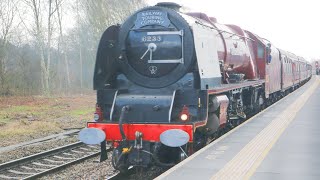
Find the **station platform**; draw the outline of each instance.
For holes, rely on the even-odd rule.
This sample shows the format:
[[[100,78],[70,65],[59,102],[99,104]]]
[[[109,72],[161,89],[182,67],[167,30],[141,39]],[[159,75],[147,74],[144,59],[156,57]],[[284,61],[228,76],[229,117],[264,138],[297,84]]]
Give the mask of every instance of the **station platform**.
[[[240,125],[210,144],[156,178],[157,179],[170,179],[196,180],[214,179],[216,180],[233,179],[281,180],[320,179],[320,142],[320,77],[313,76],[311,80],[303,86],[245,122]]]

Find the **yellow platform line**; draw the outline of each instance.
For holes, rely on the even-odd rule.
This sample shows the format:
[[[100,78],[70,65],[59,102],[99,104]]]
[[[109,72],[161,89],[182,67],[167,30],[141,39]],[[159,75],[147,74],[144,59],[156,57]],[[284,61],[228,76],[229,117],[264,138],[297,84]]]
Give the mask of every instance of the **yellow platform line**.
[[[230,161],[219,171],[210,179],[215,180],[223,180],[228,179],[232,180],[237,179],[249,179],[254,173],[263,160],[276,142],[284,131],[289,125],[292,121],[296,115],[319,85],[319,78],[316,78],[312,85],[292,104],[281,114],[279,115],[265,128],[253,139],[249,143]]]

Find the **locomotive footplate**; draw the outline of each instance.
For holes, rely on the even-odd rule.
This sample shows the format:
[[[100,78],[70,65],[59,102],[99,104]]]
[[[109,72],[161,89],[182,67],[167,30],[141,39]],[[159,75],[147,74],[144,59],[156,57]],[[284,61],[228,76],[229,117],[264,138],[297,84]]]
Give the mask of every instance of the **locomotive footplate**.
[[[168,157],[172,155],[172,152],[181,152],[183,160],[187,156],[182,147],[186,148],[188,142],[193,142],[193,124],[180,125],[178,124],[122,124],[121,130],[118,123],[89,122],[86,129],[88,130],[92,129],[98,132],[104,132],[106,140],[101,143],[102,153],[106,142],[106,141],[111,142],[114,149],[112,159],[113,167],[121,171],[126,171],[129,166],[140,167],[146,167],[152,163],[155,163],[159,166],[173,166],[178,159],[174,159],[172,163],[172,158],[168,158],[169,162],[165,160],[162,162],[164,158],[158,158],[163,156],[163,152],[167,154],[163,157]],[[105,157],[101,157],[102,161],[106,159]],[[170,143],[176,144],[172,147]],[[175,146],[178,142],[179,147]],[[161,153],[159,154],[160,150],[161,148]]]
[[[189,138],[189,142],[193,142],[193,124],[123,124],[123,129],[126,136],[127,140],[132,141],[136,140],[135,134],[137,131],[143,133],[143,140],[153,142],[160,142],[160,136],[164,131],[172,129],[179,129],[184,131],[189,134],[190,140]],[[87,125],[88,128],[94,128],[101,129],[105,133],[107,142],[108,141],[122,141],[122,137],[120,132],[119,125],[117,122],[88,122]]]

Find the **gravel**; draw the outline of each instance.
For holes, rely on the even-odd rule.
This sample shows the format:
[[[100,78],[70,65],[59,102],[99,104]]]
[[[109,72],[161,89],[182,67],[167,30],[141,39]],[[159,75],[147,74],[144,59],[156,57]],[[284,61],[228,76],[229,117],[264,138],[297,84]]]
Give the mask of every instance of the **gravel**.
[[[1,153],[0,154],[0,163],[2,163],[17,159],[28,156],[34,154],[49,150],[65,145],[73,143],[78,141],[78,140],[75,135],[71,137],[69,137],[61,139],[55,139],[48,141],[40,143],[30,145],[21,147],[14,150],[8,151]]]
[[[92,180],[97,179],[105,179],[106,175],[111,175],[115,173],[115,171],[112,166],[110,160],[106,160],[106,161],[100,163],[99,161],[99,157],[95,157],[87,160],[75,165],[70,166],[63,170],[55,173],[50,174],[39,179],[43,180],[52,179],[58,180],[61,179],[61,180],[70,179],[88,179]]]
[[[111,164],[110,159],[100,163],[99,161],[99,157],[96,157],[75,165],[69,167],[64,170],[42,177],[41,180],[53,179],[57,180],[72,179],[88,179],[92,180],[105,179],[116,173],[116,170],[114,170]],[[143,173],[139,175],[138,174],[134,174],[129,176],[123,179],[130,180],[149,180],[153,179],[158,176],[166,170],[158,167],[153,167],[151,168],[143,171]],[[109,156],[110,158],[110,153]]]
[[[111,164],[111,153],[108,154],[109,159],[103,162],[99,162],[99,156],[86,160],[78,164],[74,165],[68,167],[63,170],[44,176],[40,178],[41,180],[54,179],[59,179],[63,180],[68,179],[88,179],[92,180],[97,179],[105,179],[110,176],[116,173],[114,169]],[[12,151],[4,152],[0,154],[0,163],[3,163],[12,160],[31,155],[37,153],[45,151],[65,145],[73,143],[78,141],[76,137],[71,137],[67,138],[61,139],[56,139],[41,143],[18,148]],[[164,169],[156,167],[149,168],[151,169],[146,170],[140,175],[135,174],[125,178],[131,180],[141,179],[145,180],[152,179],[164,172]]]
[[[151,180],[155,178],[161,174],[169,168],[162,168],[154,166],[152,166],[152,167],[143,171],[142,173],[138,174],[134,174],[128,177],[128,180]]]

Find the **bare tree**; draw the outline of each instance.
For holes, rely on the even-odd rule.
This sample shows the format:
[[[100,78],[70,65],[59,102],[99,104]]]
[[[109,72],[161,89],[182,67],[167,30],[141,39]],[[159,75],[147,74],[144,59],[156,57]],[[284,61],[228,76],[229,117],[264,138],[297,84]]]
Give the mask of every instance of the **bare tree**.
[[[67,52],[66,54],[67,49],[62,30],[62,6],[60,7],[61,3],[62,5],[62,0],[55,0],[55,5],[56,5],[58,21],[59,29],[59,44],[60,44],[62,48],[61,53],[62,51],[64,61],[66,77],[66,90],[68,91],[70,87],[70,79],[69,66],[69,62],[67,56]],[[59,51],[60,53],[60,49],[59,47]]]
[[[48,18],[47,30],[48,28],[47,37],[47,65],[45,71],[46,75],[45,76],[45,89],[46,93],[49,93],[50,89],[49,91],[50,74],[50,70],[51,54],[51,46],[52,28],[51,19],[54,12],[52,8],[52,0],[48,0]]]
[[[29,6],[33,13],[34,23],[35,28],[34,29],[34,35],[36,39],[36,43],[39,50],[40,57],[41,79],[41,84],[43,93],[48,95],[50,92],[50,80],[51,46],[52,28],[52,18],[56,9],[52,4],[52,0],[48,0],[47,4],[44,3],[44,1],[38,0],[25,0],[26,5]],[[47,31],[47,43],[45,43],[45,27],[44,29],[42,20],[44,12],[43,11],[42,6],[45,6],[48,5],[47,27],[46,29]],[[48,59],[45,59],[45,55],[46,57]]]
[[[121,23],[131,14],[138,9],[146,6],[146,2],[143,0],[120,0],[122,1],[116,0],[78,0],[80,3],[81,9],[82,7],[85,14],[85,18],[84,20],[93,30],[93,38],[98,40],[103,32],[108,26],[116,24]]]
[[[122,22],[129,15],[137,9],[146,5],[145,0],[48,0],[0,0],[0,95],[7,92],[21,94],[25,95],[41,93],[47,95],[53,92],[58,92],[55,88],[60,87],[59,92],[64,86],[66,90],[80,91],[80,93],[92,88],[92,79],[96,52],[99,41],[102,34],[108,26]],[[75,20],[71,27],[65,22],[70,21],[68,15],[72,15]]]
[[[44,77],[46,77],[46,92],[49,93],[50,93],[50,78],[51,56],[51,48],[53,28],[54,24],[53,25],[52,19],[54,15],[54,14],[57,10],[57,6],[53,5],[53,0],[48,0],[48,9],[47,32],[47,64],[46,71],[44,71],[48,74]]]
[[[40,59],[41,79],[41,84],[42,90],[43,92],[47,90],[49,88],[45,86],[45,80],[48,78],[46,77],[48,74],[46,72],[45,58],[45,54],[44,49],[45,49],[44,44],[44,39],[42,23],[41,6],[41,1],[39,0],[25,0],[26,5],[30,7],[32,11],[34,19],[34,23],[35,27],[34,32],[35,30],[34,35],[36,39],[36,43],[38,50],[39,48]]]
[[[83,84],[83,68],[82,53],[81,39],[81,35],[80,30],[79,28],[79,53],[80,69],[80,90],[82,94]],[[77,1],[77,8],[76,6],[77,12],[77,22],[79,23],[81,21],[79,9],[79,1]]]
[[[7,93],[2,91],[7,91],[5,87],[6,86],[7,86],[6,78],[8,58],[8,51],[7,47],[9,42],[10,36],[14,27],[14,20],[16,16],[15,12],[16,10],[16,5],[17,1],[7,0],[4,0],[0,1],[0,80],[1,88],[2,92],[0,90],[0,94],[1,93]]]

